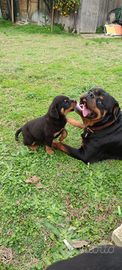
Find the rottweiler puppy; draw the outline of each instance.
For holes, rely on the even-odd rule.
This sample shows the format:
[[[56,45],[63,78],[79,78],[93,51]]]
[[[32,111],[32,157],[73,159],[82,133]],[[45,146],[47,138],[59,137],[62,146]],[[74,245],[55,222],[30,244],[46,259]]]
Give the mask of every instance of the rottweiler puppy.
[[[69,99],[67,96],[59,95],[54,98],[51,104],[47,113],[43,116],[32,120],[28,122],[22,127],[16,131],[15,136],[15,140],[18,140],[18,135],[21,131],[22,132],[23,138],[23,143],[28,146],[29,146],[31,150],[38,150],[38,148],[35,144],[35,142],[39,142],[47,144],[46,145],[46,151],[49,155],[54,153],[51,148],[53,139],[59,137],[57,136],[61,135],[59,139],[60,141],[64,141],[62,140],[67,137],[67,132],[64,128],[66,124],[67,121],[66,116],[69,112],[73,111],[75,106],[77,102],[74,100]]]
[[[95,248],[88,252],[86,252],[72,258],[70,258],[66,260],[59,261],[47,267],[47,270],[118,270],[122,269],[122,247],[115,246],[111,245],[105,245],[107,246],[102,246]]]
[[[91,163],[107,159],[118,159],[122,160],[122,112],[120,112],[120,108],[118,102],[110,95],[100,88],[94,88],[83,94],[80,98],[80,102],[76,104],[75,110],[81,117],[84,124],[84,131],[82,135],[82,143],[79,149],[74,148],[60,142],[56,142],[54,141],[52,145],[55,149],[60,150],[77,159],[81,160],[85,163]],[[83,128],[83,125],[71,118],[67,118],[68,122],[75,126]]]

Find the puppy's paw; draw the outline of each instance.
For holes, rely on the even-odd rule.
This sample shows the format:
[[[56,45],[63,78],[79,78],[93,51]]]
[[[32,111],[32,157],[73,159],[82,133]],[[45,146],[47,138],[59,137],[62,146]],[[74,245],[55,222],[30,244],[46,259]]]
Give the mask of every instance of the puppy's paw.
[[[64,128],[63,130],[60,137],[59,136],[59,141],[63,141],[67,136],[67,132]]]
[[[29,148],[33,151],[37,150],[36,151],[39,149],[38,148],[36,145],[28,145]]]
[[[48,155],[54,154],[54,153],[51,147],[46,146],[46,153],[50,154]]]
[[[64,137],[63,139],[63,136],[60,136],[59,139],[59,141],[63,141]]]
[[[48,151],[50,152],[46,152],[50,155],[54,154],[54,151],[52,150]]]

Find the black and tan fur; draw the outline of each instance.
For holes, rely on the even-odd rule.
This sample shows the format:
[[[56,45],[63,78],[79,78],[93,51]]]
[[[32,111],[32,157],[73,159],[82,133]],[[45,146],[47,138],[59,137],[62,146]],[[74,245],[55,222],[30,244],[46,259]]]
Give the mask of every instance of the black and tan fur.
[[[84,132],[82,135],[82,141],[81,148],[77,149],[67,145],[60,142],[56,142],[54,141],[52,145],[55,149],[60,150],[77,159],[81,160],[85,163],[91,163],[102,160],[107,159],[118,159],[122,160],[122,112],[120,112],[120,108],[118,102],[110,95],[101,88],[93,88],[86,93],[81,96],[79,105],[75,106],[75,110],[81,117],[84,125],[78,122],[71,118],[67,118],[68,122],[77,127],[84,128]]]
[[[47,113],[43,116],[35,119],[28,122],[22,127],[18,129],[15,135],[15,139],[18,140],[18,135],[21,131],[22,132],[23,138],[23,143],[28,146],[29,146],[31,150],[38,150],[38,148],[35,144],[35,142],[39,142],[47,144],[46,145],[46,151],[49,155],[54,153],[51,148],[53,139],[59,137],[57,136],[61,135],[59,139],[61,142],[67,136],[67,132],[64,128],[66,124],[67,121],[66,116],[69,112],[73,111],[75,106],[76,106],[76,101],[70,99],[66,96],[60,95],[54,98],[52,103],[51,104]]]

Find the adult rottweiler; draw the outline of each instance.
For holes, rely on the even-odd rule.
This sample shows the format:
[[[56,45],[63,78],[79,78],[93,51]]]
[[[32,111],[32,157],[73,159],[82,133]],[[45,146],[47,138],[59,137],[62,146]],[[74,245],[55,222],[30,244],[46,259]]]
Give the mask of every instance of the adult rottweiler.
[[[47,267],[47,270],[121,270],[122,268],[122,247],[115,246],[111,245],[108,245],[99,247],[96,248],[91,250],[91,251],[83,253],[79,255],[72,258],[70,258],[66,260],[59,261]]]
[[[79,149],[74,148],[62,143],[54,141],[52,145],[55,149],[60,150],[77,159],[81,160],[85,163],[91,163],[99,161],[106,159],[122,159],[122,112],[120,112],[120,108],[118,102],[110,95],[100,88],[94,88],[83,94],[80,98],[80,102],[75,108],[76,113],[80,115],[84,124],[84,131],[82,135],[82,143]],[[75,126],[83,128],[83,125],[71,118],[67,118],[68,122]]]
[[[67,121],[66,116],[69,112],[73,111],[75,107],[77,102],[74,100],[69,99],[67,96],[59,95],[54,98],[51,104],[47,113],[43,116],[32,120],[28,122],[22,127],[16,131],[15,135],[15,139],[18,140],[18,135],[21,131],[23,136],[23,141],[25,145],[29,146],[31,150],[38,150],[38,148],[35,144],[35,142],[39,142],[44,143],[45,141],[46,147],[46,151],[49,155],[54,153],[51,148],[53,139],[59,137],[57,136],[61,135],[59,139],[61,142],[67,136],[67,132],[64,128]]]

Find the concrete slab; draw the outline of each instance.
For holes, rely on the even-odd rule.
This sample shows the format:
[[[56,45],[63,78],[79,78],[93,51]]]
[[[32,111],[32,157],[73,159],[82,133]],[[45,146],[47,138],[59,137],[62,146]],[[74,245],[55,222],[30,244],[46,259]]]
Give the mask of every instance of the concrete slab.
[[[104,246],[108,245],[112,245],[112,243],[105,240],[102,240],[99,244],[98,246],[103,246],[104,244]]]
[[[121,34],[121,36],[117,35],[119,36],[115,35],[113,36],[109,35],[105,35],[104,33],[102,34],[96,34],[98,33],[89,34],[91,33],[87,34],[82,34],[81,32],[82,37],[87,39],[88,38],[121,38],[122,36]]]
[[[112,236],[112,241],[118,246],[122,247],[122,225],[120,226],[116,229],[113,231]]]

